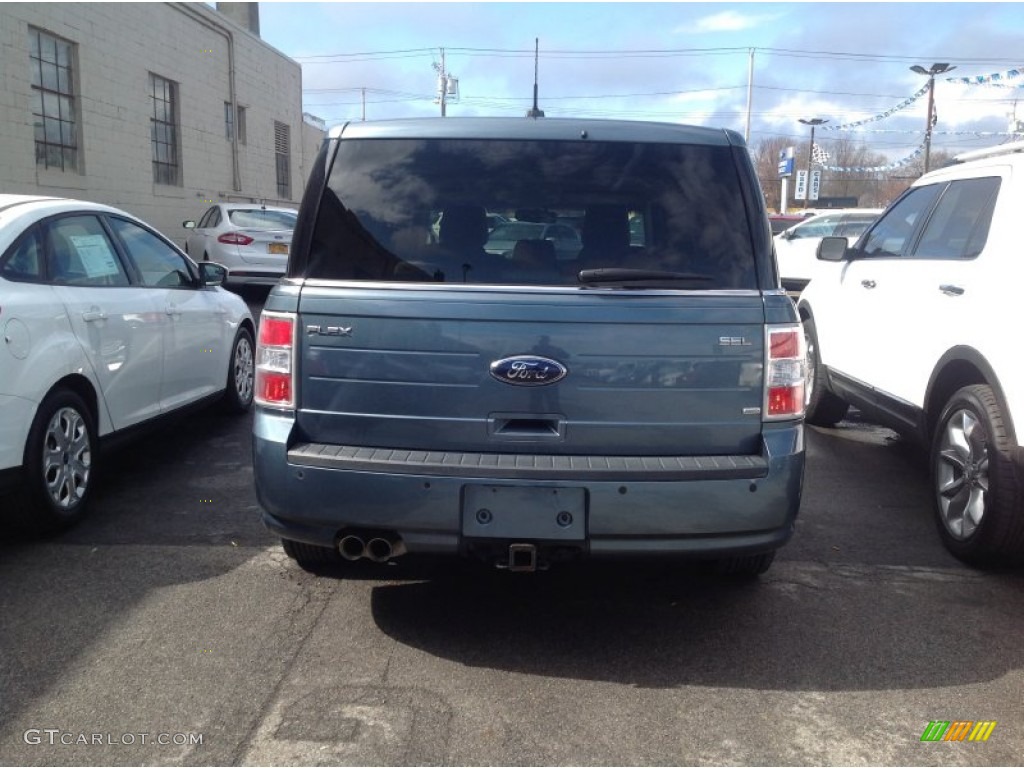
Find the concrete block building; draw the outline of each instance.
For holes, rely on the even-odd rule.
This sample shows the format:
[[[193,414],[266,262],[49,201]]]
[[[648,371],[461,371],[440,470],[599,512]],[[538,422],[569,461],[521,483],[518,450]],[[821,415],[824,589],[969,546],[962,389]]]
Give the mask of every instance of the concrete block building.
[[[72,3],[0,3],[0,192],[31,193],[82,198],[115,205],[143,218],[181,245],[184,241],[183,219],[198,219],[212,202],[255,202],[296,207],[323,131],[302,110],[302,67],[260,39],[257,3],[220,3],[216,9],[202,3]]]

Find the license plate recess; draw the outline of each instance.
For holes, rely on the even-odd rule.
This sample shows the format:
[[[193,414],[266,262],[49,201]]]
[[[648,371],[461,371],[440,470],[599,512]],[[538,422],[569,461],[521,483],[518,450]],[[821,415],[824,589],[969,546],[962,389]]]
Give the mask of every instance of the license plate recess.
[[[583,488],[545,488],[514,486],[468,485],[464,487],[462,510],[462,533],[464,537],[494,539],[531,540],[585,541],[587,531],[586,494]]]

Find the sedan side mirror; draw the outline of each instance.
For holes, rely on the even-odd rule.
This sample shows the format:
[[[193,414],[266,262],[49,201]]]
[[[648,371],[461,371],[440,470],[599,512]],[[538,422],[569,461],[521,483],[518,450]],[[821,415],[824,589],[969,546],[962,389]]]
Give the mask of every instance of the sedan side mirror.
[[[216,286],[221,285],[225,282],[227,275],[227,269],[223,266],[217,263],[204,261],[198,263],[201,286]]]
[[[844,237],[840,237],[828,236],[821,239],[817,247],[816,256],[818,260],[833,262],[843,261],[846,257],[848,246],[848,240]]]
[[[183,222],[182,226],[187,229],[196,229],[196,222],[193,220],[187,220]]]

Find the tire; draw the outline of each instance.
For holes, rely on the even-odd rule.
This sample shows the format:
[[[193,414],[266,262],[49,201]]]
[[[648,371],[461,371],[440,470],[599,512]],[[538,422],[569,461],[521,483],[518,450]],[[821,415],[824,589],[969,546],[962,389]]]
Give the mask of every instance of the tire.
[[[810,424],[825,427],[833,427],[845,417],[849,407],[847,403],[828,390],[823,367],[821,363],[814,320],[808,317],[803,319],[803,324],[807,357],[807,374],[805,378],[805,421]]]
[[[285,554],[292,559],[304,570],[311,573],[319,573],[340,568],[344,562],[339,552],[335,549],[312,545],[287,539],[282,539],[282,544]]]
[[[933,435],[930,458],[932,490],[936,523],[943,542],[951,553],[964,562],[979,567],[996,567],[1024,561],[1024,485],[1012,458],[1018,447],[1009,439],[1003,414],[992,388],[986,385],[971,385],[958,390],[943,408]]]
[[[251,408],[254,392],[254,368],[255,364],[253,335],[244,325],[237,333],[232,347],[223,402],[225,410],[231,413],[245,413]]]
[[[768,571],[775,558],[775,551],[752,555],[737,556],[721,559],[715,562],[714,571],[715,575],[735,580],[747,580],[756,578]]]
[[[78,523],[85,514],[96,476],[98,453],[98,442],[94,416],[80,396],[69,389],[60,388],[50,392],[40,405],[29,432],[24,456],[31,527],[41,533],[57,532]]]

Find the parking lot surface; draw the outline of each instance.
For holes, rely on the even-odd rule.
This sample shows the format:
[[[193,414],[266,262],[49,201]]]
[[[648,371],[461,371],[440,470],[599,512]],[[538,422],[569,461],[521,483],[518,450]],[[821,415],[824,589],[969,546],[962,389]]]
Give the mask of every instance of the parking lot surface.
[[[461,563],[399,560],[392,566],[360,566],[319,578],[298,570],[262,526],[251,480],[250,417],[237,419],[204,412],[187,418],[112,455],[89,518],[61,537],[39,540],[5,534],[0,543],[0,763],[7,765],[1014,765],[1024,753],[1024,571],[993,573],[968,569],[945,552],[933,528],[924,467],[918,454],[890,432],[853,420],[832,430],[808,429],[808,470],[797,531],[767,575],[740,585],[672,564],[594,563],[533,574],[512,574]],[[920,740],[932,721],[996,722],[985,742]]]

